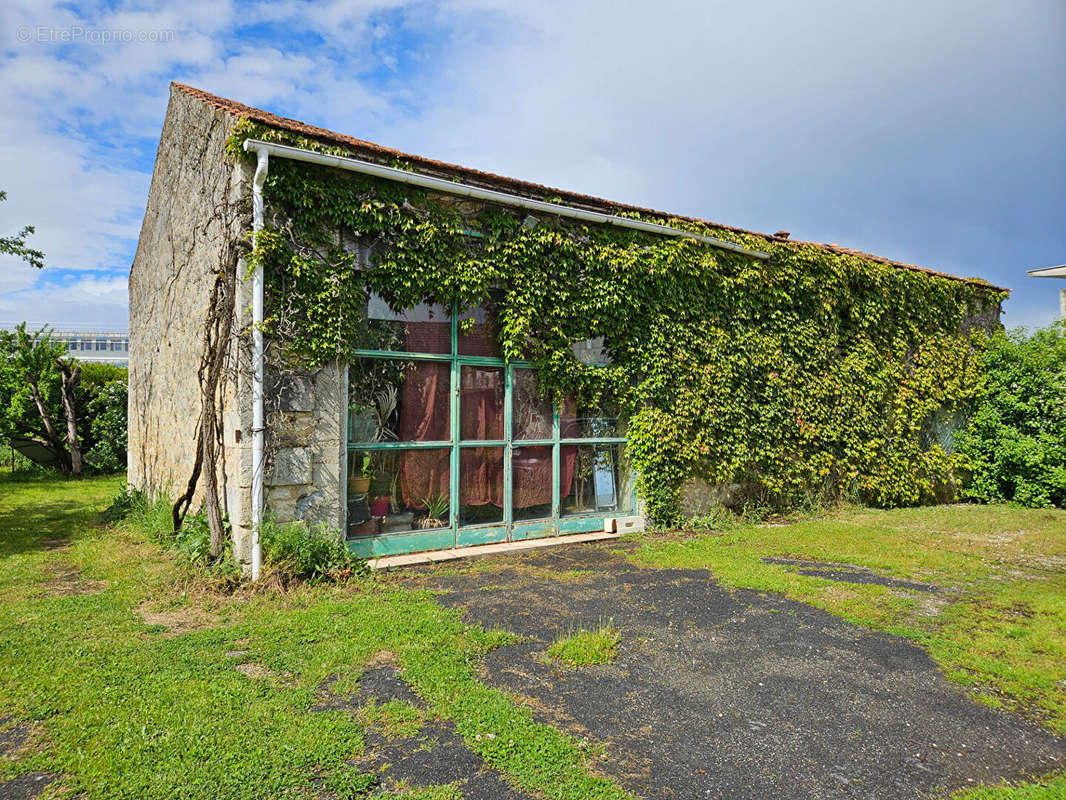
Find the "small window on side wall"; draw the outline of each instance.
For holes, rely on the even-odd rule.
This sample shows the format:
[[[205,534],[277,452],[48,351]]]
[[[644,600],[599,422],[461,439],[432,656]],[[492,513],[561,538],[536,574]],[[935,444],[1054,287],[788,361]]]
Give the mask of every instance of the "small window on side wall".
[[[607,364],[611,363],[611,358],[605,348],[604,337],[597,337],[576,342],[571,347],[573,354],[578,361],[585,364]]]

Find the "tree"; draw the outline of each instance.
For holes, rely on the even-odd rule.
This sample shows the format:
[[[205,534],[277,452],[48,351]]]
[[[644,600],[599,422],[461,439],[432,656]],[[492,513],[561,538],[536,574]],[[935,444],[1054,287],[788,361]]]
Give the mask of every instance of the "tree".
[[[1066,506],[1066,324],[1060,322],[1031,333],[1022,330],[996,333],[985,355],[987,379],[981,398],[969,425],[956,436],[957,449],[969,457],[972,474],[965,488],[966,497],[983,502],[1011,502],[1030,507]]]
[[[44,267],[44,255],[42,251],[28,247],[25,240],[36,231],[34,226],[26,225],[18,233],[12,236],[6,236],[0,237],[0,254],[7,254],[16,256],[26,262],[31,266],[39,269]],[[8,198],[6,191],[0,191],[0,203]]]
[[[82,450],[77,428],[80,408],[85,400],[77,395],[82,373],[81,366],[71,359],[64,359],[67,351],[63,344],[53,341],[49,330],[45,327],[36,332],[28,332],[24,321],[12,331],[0,331],[0,385],[5,404],[0,415],[0,430],[6,438],[25,437],[43,444],[56,454],[59,470],[65,475],[80,475],[83,469]]]

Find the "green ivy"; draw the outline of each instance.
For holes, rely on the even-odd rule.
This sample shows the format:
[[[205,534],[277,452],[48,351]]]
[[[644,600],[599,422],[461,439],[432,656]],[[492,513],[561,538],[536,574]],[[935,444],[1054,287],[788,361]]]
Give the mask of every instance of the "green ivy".
[[[458,304],[462,315],[492,297],[501,323],[500,344],[506,357],[534,361],[546,392],[619,405],[628,417],[629,456],[638,473],[638,488],[653,519],[667,524],[680,518],[680,486],[691,477],[734,487],[733,496],[750,502],[782,508],[846,496],[880,505],[912,504],[954,496],[953,476],[963,463],[929,435],[937,420],[967,410],[981,384],[984,332],[967,321],[1006,295],[980,282],[953,280],[811,245],[780,243],[679,219],[648,219],[769,252],[770,260],[760,261],[683,238],[667,237],[466,203],[401,184],[278,158],[273,160],[265,188],[269,220],[287,221],[262,232],[249,267],[264,266],[268,296],[266,329],[284,335],[282,345],[293,360],[309,368],[348,355],[366,339],[365,301],[371,290],[400,310],[424,302]],[[245,138],[271,139],[317,150],[339,151],[308,140],[242,120],[230,141],[230,152],[241,157]],[[610,367],[584,366],[572,354],[572,343],[602,336],[613,360]],[[373,245],[369,269],[360,269],[345,244],[355,233]]]

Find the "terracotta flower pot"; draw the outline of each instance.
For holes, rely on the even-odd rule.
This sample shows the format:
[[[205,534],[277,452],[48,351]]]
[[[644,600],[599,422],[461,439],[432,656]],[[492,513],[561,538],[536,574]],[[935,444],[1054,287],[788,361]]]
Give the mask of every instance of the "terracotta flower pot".
[[[365,495],[369,490],[371,480],[370,477],[349,477],[348,482],[348,487],[349,495]]]

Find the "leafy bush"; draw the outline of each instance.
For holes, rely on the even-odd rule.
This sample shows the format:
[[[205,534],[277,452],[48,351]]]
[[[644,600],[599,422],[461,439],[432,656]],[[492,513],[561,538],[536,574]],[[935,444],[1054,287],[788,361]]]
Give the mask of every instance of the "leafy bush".
[[[124,375],[98,386],[86,406],[87,442],[90,446],[85,455],[87,461],[96,471],[113,472],[126,469],[127,443],[127,382]]]
[[[957,450],[969,457],[972,474],[964,487],[964,493],[968,498],[984,502],[1009,501],[1030,507],[1066,506],[1066,328],[1061,322],[1032,333],[1023,330],[995,334],[985,354],[987,381],[972,420],[956,437]]]
[[[282,578],[307,580],[344,579],[365,570],[363,562],[354,555],[336,531],[325,525],[319,525],[308,527],[300,523],[280,524],[267,519],[262,525],[260,538],[264,559]]]
[[[52,339],[51,332],[46,328],[36,332],[28,331],[23,323],[13,331],[0,331],[0,443],[22,438],[36,441],[59,456],[57,466],[65,475],[74,471],[66,438],[68,400],[74,410],[78,442],[84,458],[84,472],[114,472],[125,468],[127,403],[126,396],[127,369],[113,365],[79,361],[75,367],[65,345]],[[32,393],[34,385],[60,436],[49,436]],[[72,389],[64,390],[61,370],[64,363],[80,371],[80,379]]]

